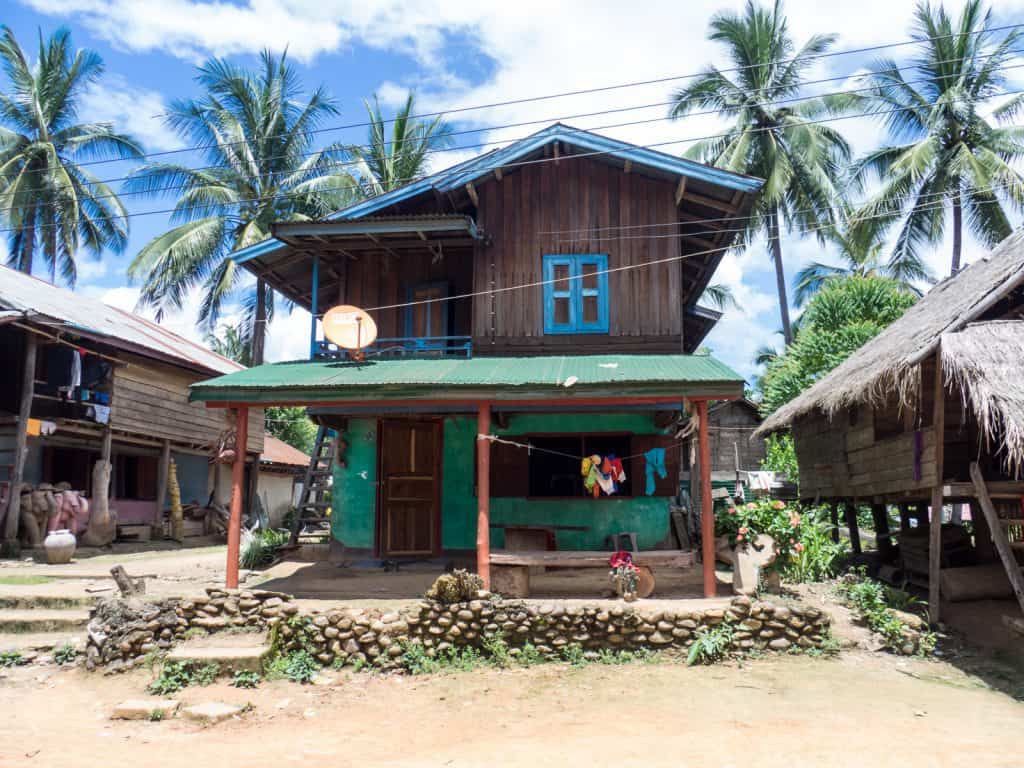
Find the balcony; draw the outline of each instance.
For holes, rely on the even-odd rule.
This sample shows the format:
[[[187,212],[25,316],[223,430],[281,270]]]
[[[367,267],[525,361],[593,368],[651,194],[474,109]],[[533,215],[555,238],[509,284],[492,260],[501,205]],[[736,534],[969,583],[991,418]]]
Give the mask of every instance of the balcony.
[[[419,337],[379,338],[364,350],[367,357],[398,358],[404,357],[413,358],[438,358],[453,357],[468,358],[472,357],[471,336],[429,336]],[[322,360],[348,360],[349,351],[338,347],[330,342],[317,341],[313,359]]]

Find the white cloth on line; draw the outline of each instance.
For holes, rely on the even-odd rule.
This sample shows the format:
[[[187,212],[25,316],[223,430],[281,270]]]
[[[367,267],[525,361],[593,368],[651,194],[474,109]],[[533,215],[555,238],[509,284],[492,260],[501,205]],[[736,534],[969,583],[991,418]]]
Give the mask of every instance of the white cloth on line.
[[[770,491],[774,485],[775,479],[775,472],[769,471],[746,471],[749,487],[754,490],[761,490]]]

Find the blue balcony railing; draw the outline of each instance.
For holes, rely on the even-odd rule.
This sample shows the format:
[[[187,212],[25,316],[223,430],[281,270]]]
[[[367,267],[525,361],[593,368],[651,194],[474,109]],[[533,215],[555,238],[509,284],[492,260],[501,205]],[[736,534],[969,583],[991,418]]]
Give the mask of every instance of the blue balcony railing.
[[[472,354],[471,336],[437,336],[428,337],[378,338],[375,343],[364,350],[367,357],[393,358],[408,357],[426,358],[435,357],[459,357],[470,358]],[[349,352],[329,342],[316,341],[314,359],[348,359]]]

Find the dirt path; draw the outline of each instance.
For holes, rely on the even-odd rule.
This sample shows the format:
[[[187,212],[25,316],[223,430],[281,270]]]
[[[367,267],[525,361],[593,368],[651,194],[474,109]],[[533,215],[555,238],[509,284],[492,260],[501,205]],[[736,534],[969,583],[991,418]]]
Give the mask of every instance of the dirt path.
[[[213,700],[255,704],[254,711],[241,720],[205,728],[178,719],[161,722],[111,722],[106,718],[114,703],[141,695],[146,673],[108,678],[77,671],[57,672],[41,683],[39,668],[19,668],[0,683],[0,766],[94,767],[244,765],[250,768],[287,765],[378,766],[644,766],[831,766],[981,766],[1020,766],[1019,732],[1024,721],[1024,705],[992,691],[948,665],[853,652],[837,660],[776,656],[741,665],[689,668],[673,663],[575,669],[552,666],[506,672],[488,670],[424,678],[343,675],[336,686],[323,688],[276,681],[249,692],[224,686],[189,689],[179,697],[186,703]]]

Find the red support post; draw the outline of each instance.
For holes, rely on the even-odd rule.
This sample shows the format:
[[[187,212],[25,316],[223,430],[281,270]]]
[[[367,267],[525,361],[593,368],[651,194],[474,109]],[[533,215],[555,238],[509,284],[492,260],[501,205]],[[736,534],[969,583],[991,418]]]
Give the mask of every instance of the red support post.
[[[715,527],[712,494],[708,415],[708,404],[706,400],[695,401],[699,423],[698,439],[701,509],[702,551],[704,594],[706,598],[716,597],[717,586],[715,572]]]
[[[482,403],[478,405],[477,446],[477,489],[478,508],[477,531],[477,572],[483,581],[484,589],[490,590],[489,547],[490,526],[489,522],[490,500],[490,459],[491,441],[480,436],[489,435],[491,427],[491,403]]]
[[[241,405],[236,408],[236,430],[235,457],[232,467],[232,486],[227,541],[226,588],[237,589],[239,581],[239,565],[241,524],[248,421],[248,406]]]

